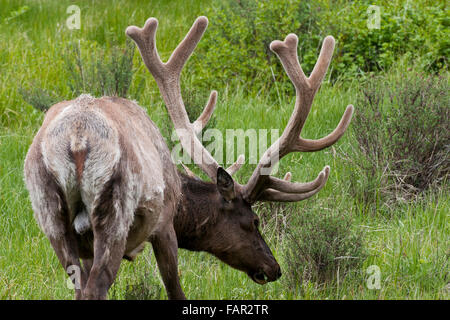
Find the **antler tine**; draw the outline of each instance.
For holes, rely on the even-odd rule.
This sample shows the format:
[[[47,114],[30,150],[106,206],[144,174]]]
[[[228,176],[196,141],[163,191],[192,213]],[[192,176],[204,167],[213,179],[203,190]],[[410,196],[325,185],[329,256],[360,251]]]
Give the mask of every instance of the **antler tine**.
[[[269,179],[268,188],[275,189],[281,192],[290,193],[303,193],[311,191],[319,187],[323,182],[325,175],[326,170],[330,170],[326,168],[322,171],[321,171],[317,177],[313,181],[305,183],[293,183],[285,180],[270,176]]]
[[[155,78],[155,79],[159,79],[163,76],[165,71],[165,67],[159,56],[156,46],[155,38],[158,22],[156,18],[149,18],[146,22],[143,28],[141,28],[134,26],[129,26],[126,30],[126,34],[135,41],[140,52],[143,60],[146,66]]]
[[[193,178],[198,179],[199,179],[195,174],[195,173],[190,170],[187,166],[182,163],[180,163],[187,175]]]
[[[196,19],[191,28],[185,37],[182,41],[173,52],[167,63],[168,68],[178,75],[180,75],[183,67],[186,62],[196,47],[198,43],[202,37],[208,25],[208,20],[205,16],[201,16]]]
[[[306,77],[299,63],[297,53],[298,39],[295,34],[289,34],[284,41],[275,40],[270,44],[270,49],[277,54],[288,76],[296,89],[296,98],[294,110],[281,137],[265,152],[248,182],[244,187],[244,197],[251,203],[258,200],[281,201],[299,201],[314,194],[323,187],[328,177],[329,167],[325,168],[314,181],[302,184],[286,181],[291,178],[288,176],[283,180],[268,176],[270,170],[276,162],[290,152],[305,151],[317,151],[334,144],[343,134],[349,125],[353,112],[353,106],[348,106],[339,124],[332,133],[323,138],[316,140],[302,139],[300,135],[309,113],[316,93],[325,75],[330,63],[335,43],[334,37],[329,36],[324,39],[318,60],[309,78]]]
[[[282,192],[278,190],[274,189],[267,189],[263,191],[257,201],[265,201],[288,202],[295,202],[299,201],[304,200],[311,197],[320,191],[325,185],[328,179],[330,170],[329,166],[326,166],[323,171],[318,175],[321,176],[321,181],[319,185],[311,190],[301,193],[294,193]]]
[[[284,177],[283,180],[287,181],[291,181],[292,176],[291,172],[287,172]]]
[[[235,163],[234,163],[225,170],[231,175],[233,175],[241,168],[245,161],[245,157],[244,155],[240,155],[236,161]],[[182,163],[180,163],[183,168],[188,176],[198,179],[201,179],[197,177],[194,172],[191,171],[187,166]]]
[[[309,87],[308,81],[299,63],[297,51],[298,37],[294,34],[289,34],[284,41],[274,40],[270,45],[270,49],[278,55],[286,72],[297,90]]]
[[[339,123],[335,129],[331,133],[325,137],[316,140],[306,139],[299,137],[293,149],[295,151],[312,152],[321,150],[332,145],[340,139],[345,132],[349,125],[351,121],[354,110],[353,105],[348,105]]]
[[[231,175],[233,175],[241,168],[245,161],[245,157],[242,153],[238,158],[235,163],[226,169],[227,172]]]
[[[148,19],[142,29],[134,26],[131,26],[126,29],[126,34],[132,38],[136,43],[146,66],[154,77],[160,90],[162,96],[183,148],[200,168],[205,172],[212,181],[216,181],[217,168],[220,166],[195,135],[201,132],[210,118],[214,110],[217,98],[217,91],[212,91],[208,102],[204,110],[198,119],[194,123],[190,123],[181,94],[180,79],[182,69],[196,47],[208,25],[208,19],[202,15],[194,23],[185,37],[176,48],[171,55],[166,64],[162,62],[157,52],[155,39],[158,22],[155,18]],[[238,163],[231,166],[229,170],[233,173],[239,169],[242,164]]]
[[[328,69],[331,60],[335,45],[335,39],[331,36],[327,36],[324,40],[322,46],[320,54],[318,59],[308,80],[309,83],[312,88],[318,88],[320,85]]]
[[[156,18],[149,18],[142,29],[135,26],[129,26],[126,30],[126,34],[134,40],[137,44],[145,64],[155,78],[160,80],[169,79],[173,76],[179,77],[181,75],[181,71],[184,65],[196,47],[208,25],[208,19],[203,16],[197,18],[193,25],[183,40],[172,53],[167,63],[163,63],[160,58],[156,48],[156,43],[155,39],[158,22]]]
[[[193,122],[193,125],[195,133],[198,134],[201,132],[206,125],[210,119],[215,108],[217,99],[217,91],[213,90],[210,95],[209,99],[202,113],[198,118],[197,120]]]

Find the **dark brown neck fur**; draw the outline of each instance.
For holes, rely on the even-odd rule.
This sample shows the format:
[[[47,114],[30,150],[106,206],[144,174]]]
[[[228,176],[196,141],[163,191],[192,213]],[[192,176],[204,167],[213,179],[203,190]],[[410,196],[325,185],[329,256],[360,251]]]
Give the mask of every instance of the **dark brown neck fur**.
[[[210,238],[212,227],[217,223],[217,208],[218,192],[215,184],[198,180],[181,173],[179,173],[182,185],[182,199],[179,204],[178,211],[174,218],[174,226],[178,241],[178,247],[194,251],[205,251],[210,252]]]

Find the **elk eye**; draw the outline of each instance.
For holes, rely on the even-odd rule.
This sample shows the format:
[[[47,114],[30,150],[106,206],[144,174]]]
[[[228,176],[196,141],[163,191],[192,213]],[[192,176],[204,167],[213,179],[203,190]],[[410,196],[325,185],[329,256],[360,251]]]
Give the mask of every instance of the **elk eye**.
[[[259,219],[254,219],[254,225],[257,229],[259,226]]]

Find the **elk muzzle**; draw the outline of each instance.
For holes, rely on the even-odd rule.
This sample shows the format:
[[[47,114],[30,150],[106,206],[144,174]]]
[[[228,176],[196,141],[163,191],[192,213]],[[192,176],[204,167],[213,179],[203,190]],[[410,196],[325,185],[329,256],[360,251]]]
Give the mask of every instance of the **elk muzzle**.
[[[255,272],[252,272],[248,273],[249,277],[255,282],[262,285],[268,283],[266,282],[271,282],[275,281],[280,278],[282,274],[280,266],[274,258],[271,259],[274,260],[270,262],[265,264]]]

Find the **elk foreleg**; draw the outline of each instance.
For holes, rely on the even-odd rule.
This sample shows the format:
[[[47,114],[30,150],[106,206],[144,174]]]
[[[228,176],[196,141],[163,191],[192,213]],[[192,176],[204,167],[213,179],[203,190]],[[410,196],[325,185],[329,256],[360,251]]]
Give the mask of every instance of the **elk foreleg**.
[[[181,287],[178,272],[178,260],[177,256],[178,250],[178,244],[176,234],[171,222],[163,228],[157,231],[151,238],[151,242],[157,262],[159,270],[165,286],[167,294],[169,299],[186,299]]]

